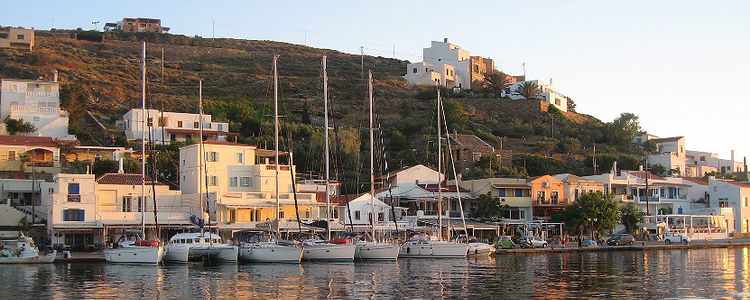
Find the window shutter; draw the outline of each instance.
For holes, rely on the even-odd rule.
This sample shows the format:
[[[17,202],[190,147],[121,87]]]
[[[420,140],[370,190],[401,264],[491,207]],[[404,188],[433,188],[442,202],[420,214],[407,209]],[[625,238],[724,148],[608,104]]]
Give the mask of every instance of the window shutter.
[[[63,219],[64,221],[68,221],[69,219],[69,210],[64,210],[63,213]]]
[[[78,221],[84,221],[85,219],[85,210],[78,210]]]

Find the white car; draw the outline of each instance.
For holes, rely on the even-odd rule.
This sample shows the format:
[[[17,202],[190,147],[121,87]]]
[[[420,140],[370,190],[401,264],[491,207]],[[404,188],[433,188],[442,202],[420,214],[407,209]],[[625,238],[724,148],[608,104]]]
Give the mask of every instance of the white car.
[[[681,233],[677,232],[667,232],[663,235],[663,239],[666,244],[678,243],[687,244],[690,242],[690,238],[686,236],[683,236]]]
[[[548,245],[547,241],[538,237],[524,236],[519,239],[519,244],[524,248],[538,248],[536,247],[546,248]]]

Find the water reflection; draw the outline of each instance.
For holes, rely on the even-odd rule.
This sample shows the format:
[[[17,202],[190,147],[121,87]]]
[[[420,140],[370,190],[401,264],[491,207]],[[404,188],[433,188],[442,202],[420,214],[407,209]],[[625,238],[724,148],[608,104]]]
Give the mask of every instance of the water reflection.
[[[393,262],[321,263],[286,264],[222,264],[210,266],[199,264],[156,266],[93,264],[21,265],[0,265],[0,281],[6,285],[0,292],[0,299],[12,299],[27,296],[38,298],[83,298],[172,299],[213,298],[217,299],[320,298],[396,299],[401,298],[522,298],[599,297],[636,298],[695,297],[750,297],[750,248],[727,249],[703,249],[689,250],[598,252],[539,255],[507,255],[486,259],[405,259]]]

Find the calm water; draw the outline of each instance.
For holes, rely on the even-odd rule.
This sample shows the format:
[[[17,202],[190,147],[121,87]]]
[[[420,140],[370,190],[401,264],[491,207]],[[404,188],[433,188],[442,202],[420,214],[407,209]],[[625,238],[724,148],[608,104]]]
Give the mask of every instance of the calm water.
[[[531,255],[504,255],[491,260],[457,259],[404,259],[394,263],[358,263],[340,264],[306,263],[299,265],[281,265],[259,264],[205,266],[201,264],[157,266],[96,264],[0,265],[0,299],[37,298],[74,298],[177,299],[210,298],[221,299],[274,298],[425,298],[516,298],[593,297],[638,298],[709,297],[750,298],[750,248],[732,248],[635,252],[631,251],[590,253]]]

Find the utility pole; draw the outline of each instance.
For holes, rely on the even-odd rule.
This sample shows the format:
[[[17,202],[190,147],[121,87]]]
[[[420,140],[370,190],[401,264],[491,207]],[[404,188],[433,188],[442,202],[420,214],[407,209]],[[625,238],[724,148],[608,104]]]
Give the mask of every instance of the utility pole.
[[[215,36],[215,21],[212,21],[212,43],[214,42]]]
[[[364,83],[364,55],[363,46],[360,46],[361,56],[361,72],[362,80]]]
[[[161,85],[164,86],[164,49],[162,46],[161,51]]]
[[[593,173],[595,176],[597,173],[597,166],[596,149],[596,145],[594,142],[593,147],[593,155],[592,159]]]
[[[646,206],[647,210],[646,215],[650,215],[649,198],[650,198],[649,181],[650,174],[648,170],[648,153],[647,151],[644,164],[645,166],[645,178],[646,198]]]

